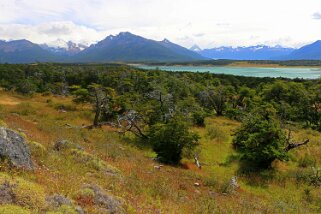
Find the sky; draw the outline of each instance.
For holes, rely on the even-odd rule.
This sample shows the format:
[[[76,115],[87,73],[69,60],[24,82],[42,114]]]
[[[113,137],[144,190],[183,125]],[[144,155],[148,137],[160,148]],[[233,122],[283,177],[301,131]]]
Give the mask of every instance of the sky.
[[[167,39],[188,48],[195,44],[203,48],[210,48],[222,46],[246,46],[263,44],[271,46],[280,45],[287,47],[300,47],[304,45],[321,39],[321,0],[0,0],[0,39],[5,40],[27,39],[35,43],[46,43],[55,44],[57,39],[92,44],[103,39],[111,34],[115,35],[121,32],[128,31],[135,34],[152,39],[159,40]]]

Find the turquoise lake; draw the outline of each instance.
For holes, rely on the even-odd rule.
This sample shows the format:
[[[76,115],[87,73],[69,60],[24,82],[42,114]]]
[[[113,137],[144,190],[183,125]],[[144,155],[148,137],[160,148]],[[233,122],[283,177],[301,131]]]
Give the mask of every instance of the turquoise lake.
[[[310,79],[317,79],[321,77],[321,68],[301,68],[289,67],[283,68],[278,67],[274,68],[266,67],[233,67],[223,66],[225,67],[219,66],[153,66],[141,65],[136,67],[143,69],[158,69],[166,71],[181,72],[187,71],[188,72],[206,72],[220,74],[225,74],[242,76],[257,77],[275,77],[273,78],[281,77],[293,79],[295,78]]]

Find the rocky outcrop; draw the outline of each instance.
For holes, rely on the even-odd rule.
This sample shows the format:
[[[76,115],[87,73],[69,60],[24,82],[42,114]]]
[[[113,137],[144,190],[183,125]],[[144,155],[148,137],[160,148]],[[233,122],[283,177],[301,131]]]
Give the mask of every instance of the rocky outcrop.
[[[1,160],[7,160],[10,164],[11,166],[28,170],[32,170],[33,168],[30,151],[29,148],[24,139],[21,135],[11,130],[4,127],[0,127],[0,156]]]
[[[84,185],[82,189],[77,192],[75,196],[76,202],[77,200],[79,204],[83,204],[85,205],[89,203],[93,204],[96,209],[100,211],[99,213],[121,214],[126,213],[125,203],[124,200],[118,197],[113,196],[106,192],[100,187],[96,185]]]
[[[71,206],[72,204],[71,200],[61,195],[56,194],[51,196],[50,196],[46,198],[47,203],[51,206],[57,208],[63,205],[67,205]]]
[[[70,199],[58,194],[57,194],[50,196],[46,198],[47,203],[49,207],[54,208],[56,211],[64,207],[65,209],[67,206],[72,213],[84,214],[84,213],[83,209],[79,206],[74,206],[72,201]],[[65,211],[63,211],[61,212],[67,213],[66,209]]]

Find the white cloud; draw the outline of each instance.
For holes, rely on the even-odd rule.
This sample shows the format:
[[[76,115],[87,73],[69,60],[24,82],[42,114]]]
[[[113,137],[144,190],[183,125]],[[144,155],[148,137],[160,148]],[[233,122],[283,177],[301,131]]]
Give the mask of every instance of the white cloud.
[[[321,6],[318,1],[286,0],[244,0],[240,1],[234,0],[135,0],[13,0],[0,0],[0,39],[16,39],[25,38],[39,43],[52,41],[58,39],[92,42],[102,39],[109,34],[115,34],[121,31],[127,31],[150,38],[160,40],[167,38],[184,46],[189,47],[195,43],[203,47],[211,47],[224,45],[239,46],[261,44],[265,43],[272,45],[279,41],[281,45],[290,46],[295,46],[321,39],[321,22],[316,20],[321,13],[315,13],[315,9]]]
[[[105,37],[103,32],[99,32],[93,29],[84,26],[76,25],[71,22],[49,22],[42,24],[35,25],[15,24],[10,24],[0,25],[0,29],[1,35],[0,39],[7,40],[27,39],[35,43],[44,43],[54,41],[58,39],[62,39],[66,41],[72,41],[86,43],[93,43],[102,39]]]
[[[321,20],[321,13],[317,12],[313,14],[313,18],[319,20]]]

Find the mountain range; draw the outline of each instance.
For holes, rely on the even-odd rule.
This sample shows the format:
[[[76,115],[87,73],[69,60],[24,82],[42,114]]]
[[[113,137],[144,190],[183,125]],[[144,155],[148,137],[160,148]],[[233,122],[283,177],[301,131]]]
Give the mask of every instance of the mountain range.
[[[213,59],[220,59],[243,60],[265,60],[280,59],[283,57],[287,56],[292,53],[295,49],[291,48],[286,48],[279,46],[271,47],[263,45],[256,45],[258,46],[242,47],[235,47],[237,48],[229,47],[221,47],[201,50],[198,46],[193,46],[190,50],[196,51],[196,52],[205,57]]]
[[[38,45],[26,40],[14,40],[16,41],[11,41],[7,42],[3,41],[0,41],[0,63],[23,63],[42,62],[55,61],[59,60],[56,55],[42,48]]]
[[[90,45],[60,40],[47,44],[36,44],[26,40],[4,41],[0,41],[0,63],[23,63],[46,62],[90,63],[113,62],[180,62],[197,61],[213,59],[253,60],[321,60],[321,40],[298,49],[286,48],[279,46],[271,47],[263,45],[244,47],[222,47],[202,50],[199,46],[195,45],[192,48],[188,49],[171,42],[166,39],[159,41],[148,39],[126,32],[122,32],[115,36],[111,35],[96,44]]]
[[[127,32],[123,32],[115,36],[111,35],[96,44],[89,46],[89,47],[83,44],[78,44],[71,42],[65,42],[61,40],[54,42],[54,45],[50,44],[44,44],[38,45],[26,40],[4,41],[0,41],[0,63],[23,63],[46,62],[75,62],[79,63],[102,62],[173,62],[175,61],[180,62],[200,60],[204,60],[208,59],[195,52],[173,43],[166,39],[162,41],[158,41],[147,39]]]

